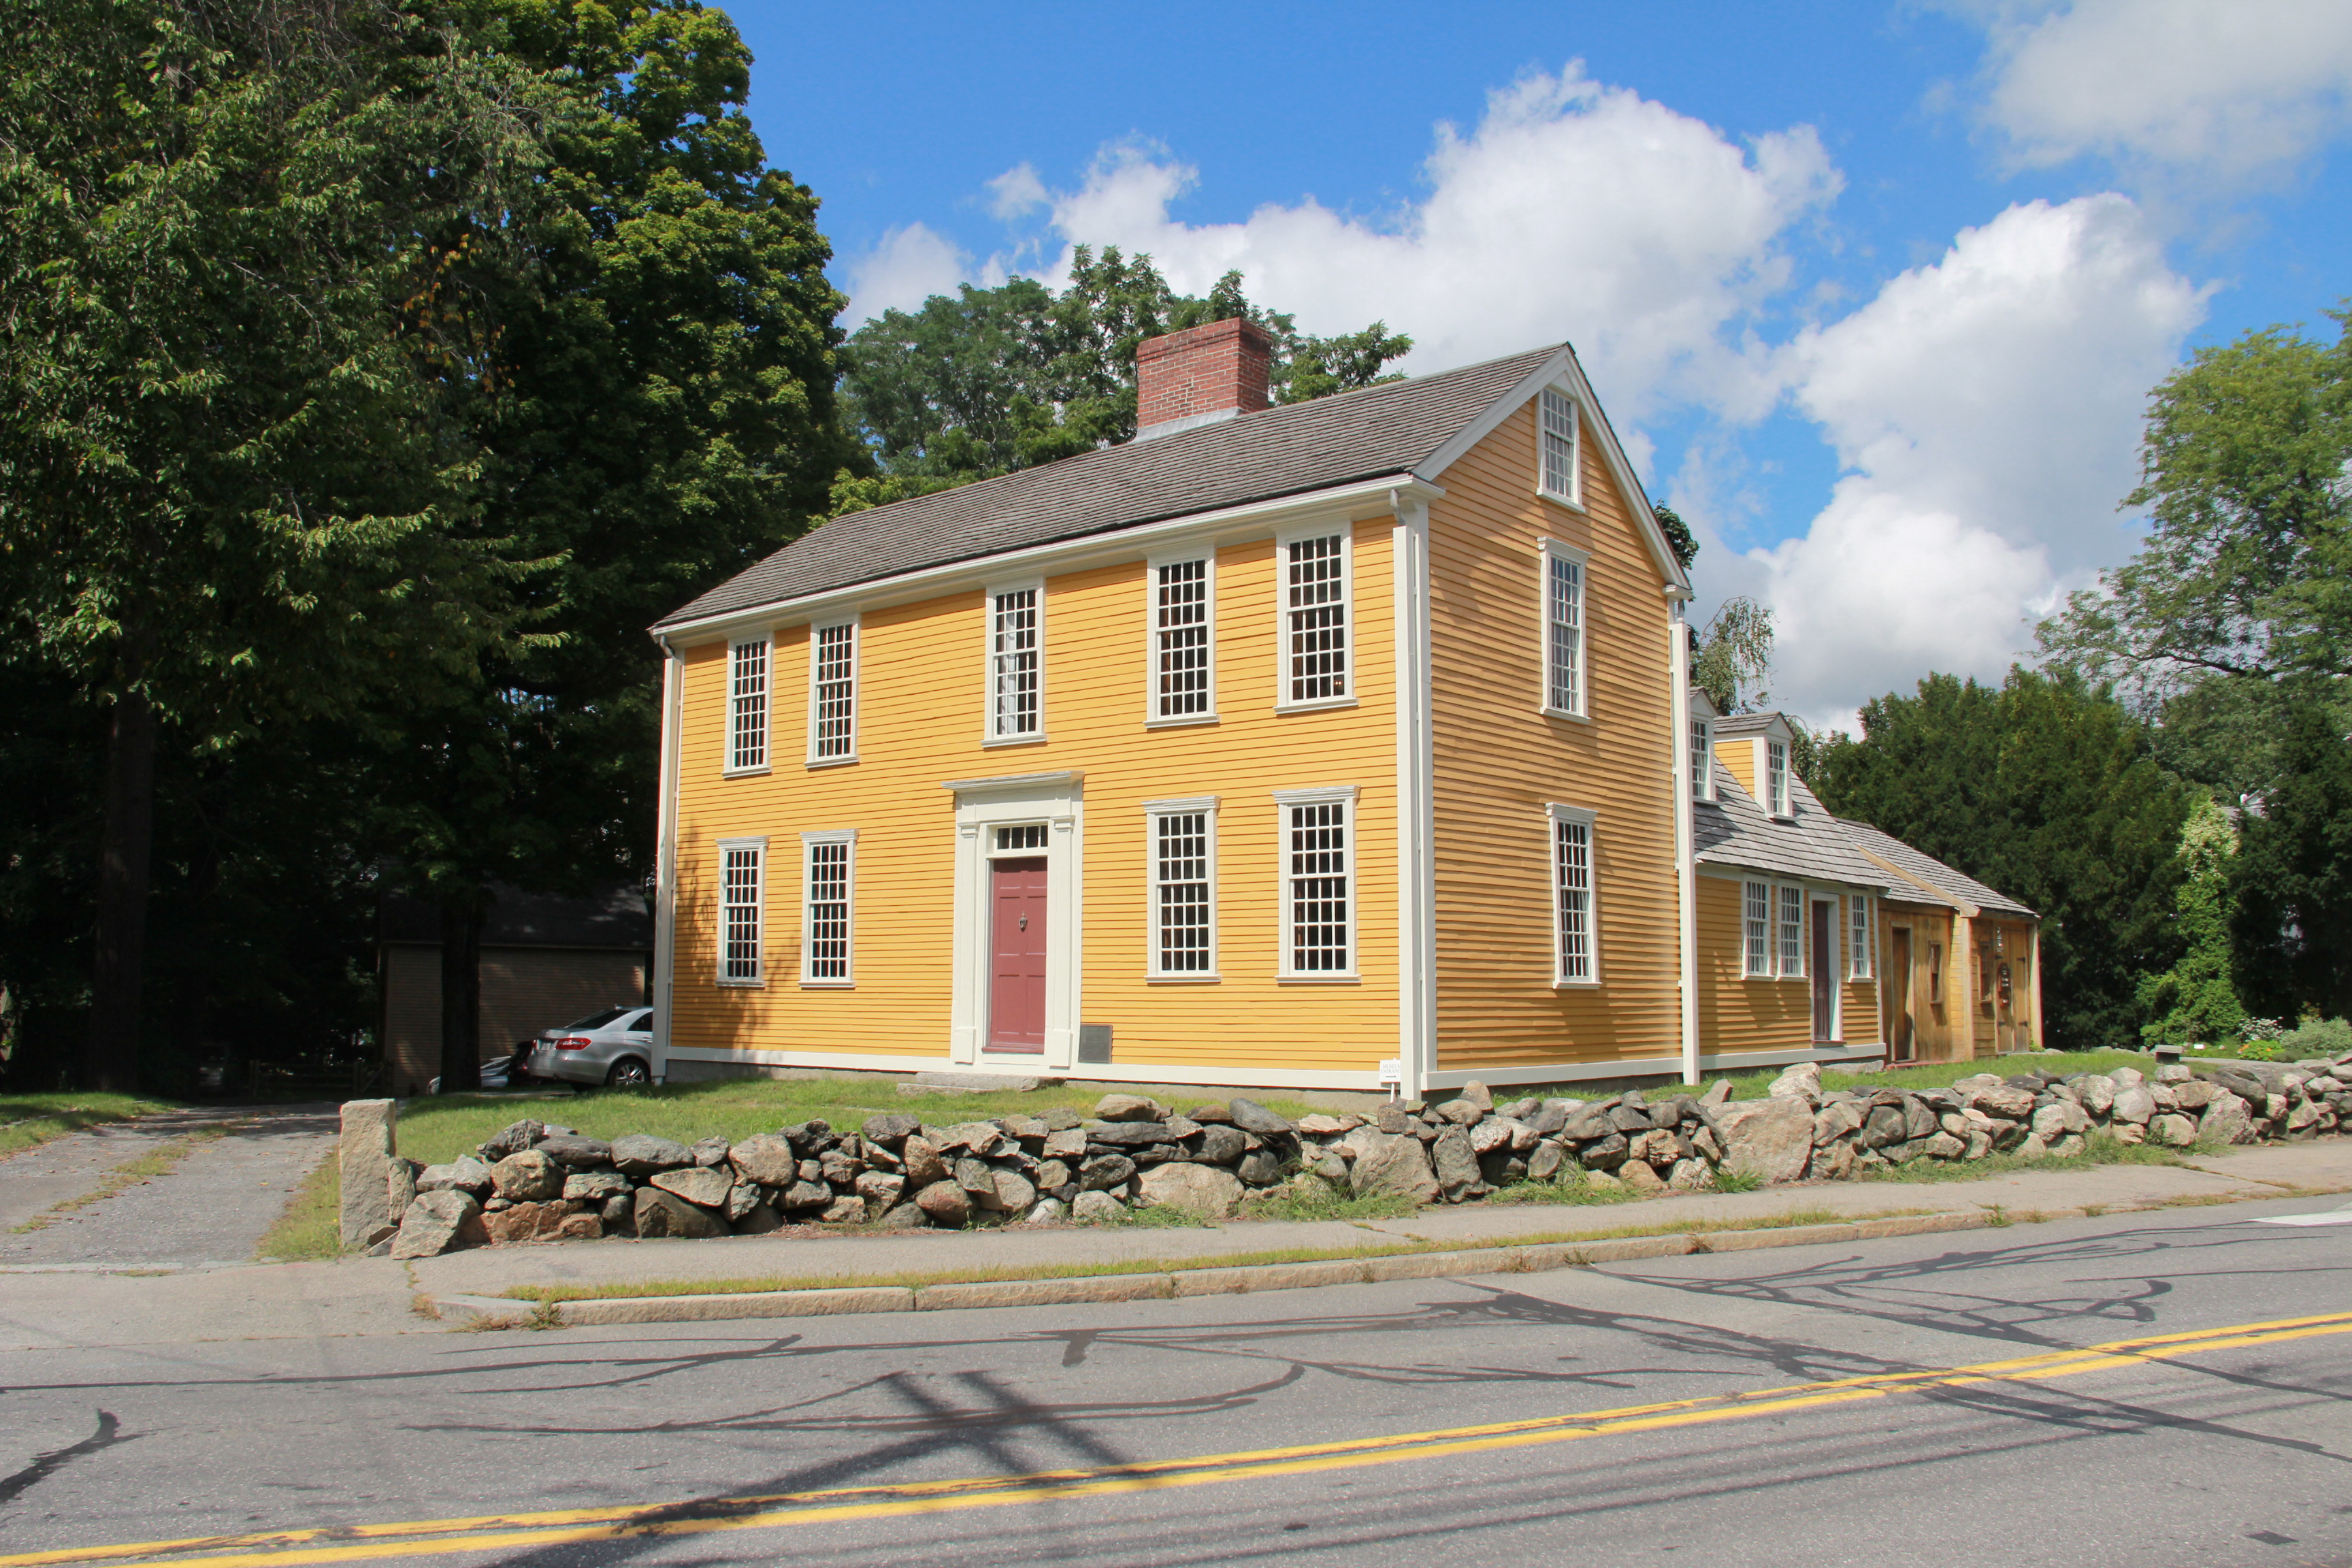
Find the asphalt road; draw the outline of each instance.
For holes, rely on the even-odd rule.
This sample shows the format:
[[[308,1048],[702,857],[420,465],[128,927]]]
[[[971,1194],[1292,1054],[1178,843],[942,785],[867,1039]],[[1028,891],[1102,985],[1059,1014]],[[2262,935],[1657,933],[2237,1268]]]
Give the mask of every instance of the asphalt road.
[[[41,1552],[259,1531],[261,1542],[215,1541],[184,1560],[226,1562],[982,1563],[1622,1563],[2276,1565],[2352,1563],[2352,1225],[2270,1226],[2258,1218],[2331,1209],[2331,1199],[2136,1215],[1871,1243],[1710,1255],[1559,1273],[1093,1307],[821,1319],[779,1323],[261,1342],[0,1355],[0,1565]],[[507,1515],[460,1542],[446,1521]]]

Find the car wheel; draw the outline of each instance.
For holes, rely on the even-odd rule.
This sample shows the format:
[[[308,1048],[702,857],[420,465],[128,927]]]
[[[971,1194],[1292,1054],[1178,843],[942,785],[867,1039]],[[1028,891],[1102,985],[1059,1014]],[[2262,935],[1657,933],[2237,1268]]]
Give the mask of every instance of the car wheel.
[[[619,1088],[645,1088],[650,1084],[650,1073],[646,1063],[635,1057],[623,1058],[613,1065],[606,1075],[606,1086]]]

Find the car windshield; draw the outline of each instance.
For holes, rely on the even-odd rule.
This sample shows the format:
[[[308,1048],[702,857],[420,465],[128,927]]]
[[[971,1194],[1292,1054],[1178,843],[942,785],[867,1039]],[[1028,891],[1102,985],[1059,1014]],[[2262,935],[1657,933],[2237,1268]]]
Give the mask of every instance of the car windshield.
[[[625,1007],[610,1007],[594,1013],[562,1026],[568,1030],[586,1031],[600,1028],[621,1017],[632,1010]]]

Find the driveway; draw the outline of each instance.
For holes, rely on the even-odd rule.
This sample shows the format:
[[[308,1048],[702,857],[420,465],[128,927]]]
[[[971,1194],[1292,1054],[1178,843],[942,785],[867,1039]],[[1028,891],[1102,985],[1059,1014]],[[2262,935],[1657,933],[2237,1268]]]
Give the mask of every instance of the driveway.
[[[43,1143],[0,1163],[0,1268],[190,1268],[249,1263],[297,1185],[335,1147],[339,1111],[332,1104],[190,1110],[98,1127]],[[184,1152],[166,1173],[121,1185],[113,1194],[67,1210],[57,1206],[116,1185],[121,1167],[144,1158]]]

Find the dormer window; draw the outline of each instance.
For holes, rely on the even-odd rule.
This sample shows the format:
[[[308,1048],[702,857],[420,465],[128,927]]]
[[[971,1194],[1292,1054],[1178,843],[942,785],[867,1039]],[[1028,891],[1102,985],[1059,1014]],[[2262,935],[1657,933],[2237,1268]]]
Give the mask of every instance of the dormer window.
[[[1690,723],[1689,790],[1694,802],[1710,802],[1715,798],[1712,783],[1712,724],[1707,719],[1694,717]]]
[[[1767,758],[1766,781],[1767,810],[1775,817],[1790,817],[1788,743],[1779,740],[1768,740],[1766,746]]]
[[[1562,392],[1547,388],[1539,395],[1540,482],[1544,493],[1572,505],[1580,505],[1578,456],[1579,429],[1578,412],[1574,401]]]

